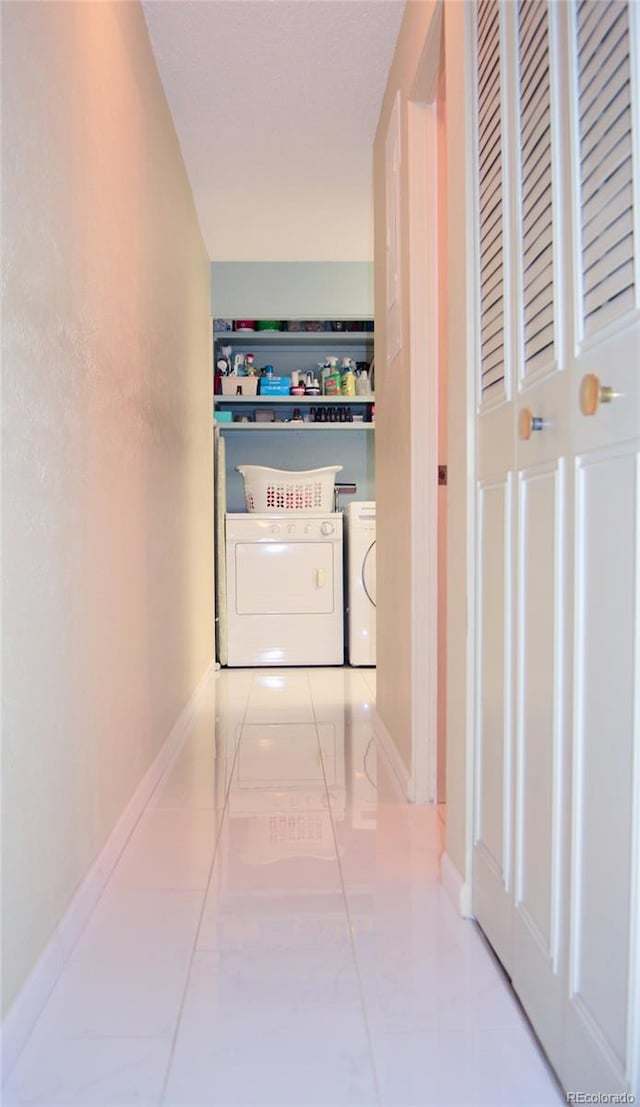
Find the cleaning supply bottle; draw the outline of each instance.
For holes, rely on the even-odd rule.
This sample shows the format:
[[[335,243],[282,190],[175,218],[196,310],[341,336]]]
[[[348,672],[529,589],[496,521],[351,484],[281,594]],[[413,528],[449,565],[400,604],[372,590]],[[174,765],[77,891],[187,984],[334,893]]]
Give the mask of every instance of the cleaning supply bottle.
[[[368,373],[366,369],[361,369],[357,371],[355,385],[356,391],[356,395],[361,396],[368,395],[370,387]]]
[[[326,359],[329,370],[324,377],[324,394],[328,396],[333,395],[339,395],[341,391],[341,374],[338,365],[338,357],[331,356]]]
[[[342,359],[341,390],[342,395],[349,396],[355,396],[355,379],[353,371],[353,364],[350,358],[346,357]]]

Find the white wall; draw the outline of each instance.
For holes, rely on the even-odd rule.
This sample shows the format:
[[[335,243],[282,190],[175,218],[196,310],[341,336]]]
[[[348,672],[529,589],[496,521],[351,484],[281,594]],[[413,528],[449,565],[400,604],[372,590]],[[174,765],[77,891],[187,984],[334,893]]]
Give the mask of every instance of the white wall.
[[[369,262],[212,262],[212,314],[217,318],[272,319],[280,320],[293,319],[341,318],[364,319],[373,316],[373,263]]]
[[[140,8],[136,3],[8,3],[3,4],[3,486],[3,1002],[8,1008],[85,874],[212,657],[212,604],[211,371],[209,361],[209,265],[176,137],[157,73]]]
[[[416,610],[411,590],[411,568],[418,551],[411,548],[411,483],[414,454],[410,426],[411,410],[409,324],[409,197],[407,111],[422,54],[438,4],[432,0],[413,0],[406,7],[381,112],[374,149],[376,364],[376,477],[379,525],[378,536],[378,710],[397,747],[407,771],[411,771],[414,743],[426,741],[424,734],[412,732],[412,704],[419,691],[411,683],[412,622]],[[461,874],[465,875],[466,815],[466,729],[468,705],[466,696],[467,574],[467,347],[470,322],[467,295],[470,253],[467,238],[465,197],[468,150],[465,128],[469,73],[465,58],[464,37],[465,3],[448,0],[443,4],[445,23],[447,217],[446,340],[449,472],[447,526],[447,692],[446,696],[447,760],[447,851]],[[402,168],[401,193],[401,235],[404,347],[390,365],[386,365],[385,286],[385,139],[396,91],[400,89]]]

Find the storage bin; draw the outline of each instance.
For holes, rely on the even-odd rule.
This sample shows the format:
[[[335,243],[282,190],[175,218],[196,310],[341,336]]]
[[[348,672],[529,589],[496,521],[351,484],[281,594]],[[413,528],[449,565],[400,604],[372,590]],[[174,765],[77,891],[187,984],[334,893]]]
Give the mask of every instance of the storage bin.
[[[259,378],[256,376],[232,376],[221,377],[222,394],[226,396],[233,396],[237,395],[248,396],[256,396],[258,387]]]
[[[303,471],[290,471],[252,465],[239,466],[235,467],[243,478],[247,512],[295,512],[305,514],[328,514],[333,512],[333,495],[336,475],[343,467],[338,465]]]
[[[290,394],[291,382],[291,378],[287,376],[274,376],[270,377],[260,377],[260,394],[263,396],[287,396]]]

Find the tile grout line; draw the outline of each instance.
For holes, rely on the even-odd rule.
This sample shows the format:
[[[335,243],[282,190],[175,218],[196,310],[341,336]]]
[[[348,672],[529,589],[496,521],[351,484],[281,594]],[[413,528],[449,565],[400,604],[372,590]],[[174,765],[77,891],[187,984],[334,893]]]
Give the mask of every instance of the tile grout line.
[[[237,741],[235,746],[233,759],[226,786],[223,806],[219,821],[216,828],[216,834],[214,850],[205,885],[202,903],[185,978],[185,982],[180,1001],[164,1077],[158,1102],[160,1106],[165,1103],[179,1033],[184,1012],[186,997],[191,979],[195,957],[198,950],[198,946],[207,899],[218,854],[222,828],[228,809],[229,796],[232,779],[236,764],[249,704],[252,689],[255,677],[252,673],[251,683],[247,693]],[[217,728],[215,721],[215,699],[214,702],[214,740]]]
[[[367,1010],[359,964],[355,946],[351,916],[342,867],[341,863],[333,811],[319,735],[318,722],[312,686],[307,672],[307,678],[309,682],[312,709],[316,731],[320,761],[327,798],[328,809],[332,832],[340,882],[343,898],[351,950],[355,968],[360,1002],[369,1051],[369,1058],[373,1074],[378,1106],[382,1107],[382,1098],[374,1052],[372,1036],[368,1018]]]

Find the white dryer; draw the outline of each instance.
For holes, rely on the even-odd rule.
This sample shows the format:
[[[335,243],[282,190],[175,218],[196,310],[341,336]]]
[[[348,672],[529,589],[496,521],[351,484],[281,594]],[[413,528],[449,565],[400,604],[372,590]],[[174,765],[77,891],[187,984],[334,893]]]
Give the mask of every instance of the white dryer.
[[[243,513],[226,515],[228,666],[342,665],[344,658],[343,613],[342,514],[325,515]]]
[[[346,511],[347,568],[348,612],[348,639],[349,659],[351,666],[373,666],[376,662],[376,502],[351,502]]]

